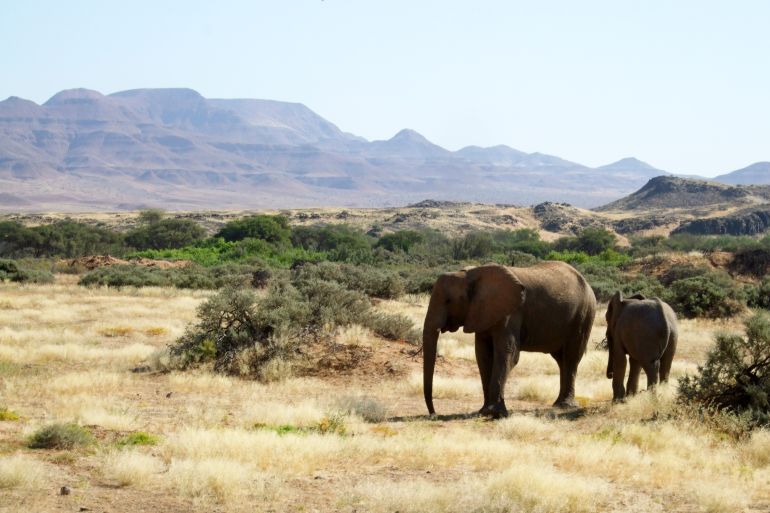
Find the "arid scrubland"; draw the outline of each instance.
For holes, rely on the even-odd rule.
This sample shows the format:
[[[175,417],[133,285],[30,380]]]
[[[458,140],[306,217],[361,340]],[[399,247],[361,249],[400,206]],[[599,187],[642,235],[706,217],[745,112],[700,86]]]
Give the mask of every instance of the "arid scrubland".
[[[672,383],[613,407],[611,383],[605,377],[607,353],[593,348],[604,335],[603,310],[599,313],[576,383],[581,410],[565,412],[550,407],[558,392],[558,368],[550,356],[524,352],[508,386],[507,401],[512,417],[492,422],[471,415],[482,403],[471,336],[459,332],[442,334],[434,393],[439,418],[427,419],[422,396],[421,358],[402,350],[409,346],[382,340],[363,327],[348,327],[339,333],[336,341],[386,354],[397,373],[375,368],[362,375],[326,373],[316,377],[291,377],[267,384],[200,371],[162,373],[154,371],[166,345],[180,336],[195,317],[195,307],[210,293],[158,288],[129,289],[83,288],[60,278],[56,285],[0,284],[0,411],[6,411],[0,423],[0,511],[76,511],[82,506],[94,511],[351,511],[414,512],[767,511],[770,506],[770,436],[762,429],[739,441],[701,422],[675,416],[675,378],[695,371],[718,331],[741,331],[740,321],[683,320]],[[33,432],[57,422],[81,424],[95,436],[95,442],[68,449],[29,449],[28,441]],[[424,314],[428,296],[410,296],[377,304],[380,310],[405,314],[419,324]],[[59,495],[60,487],[69,486],[71,494]]]

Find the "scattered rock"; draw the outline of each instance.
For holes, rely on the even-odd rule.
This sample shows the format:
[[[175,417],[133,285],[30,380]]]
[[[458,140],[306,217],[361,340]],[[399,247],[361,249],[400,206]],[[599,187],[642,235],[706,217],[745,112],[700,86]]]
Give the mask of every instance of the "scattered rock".
[[[71,489],[67,486],[62,486],[60,489],[60,494],[61,496],[70,495],[71,491]]]

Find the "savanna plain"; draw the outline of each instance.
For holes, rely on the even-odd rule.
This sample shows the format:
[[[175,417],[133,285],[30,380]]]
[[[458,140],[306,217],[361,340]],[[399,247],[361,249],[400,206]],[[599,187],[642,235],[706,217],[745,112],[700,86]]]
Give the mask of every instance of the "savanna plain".
[[[605,332],[604,311],[600,304],[589,345],[577,375],[578,409],[565,411],[549,407],[558,393],[558,367],[548,355],[523,352],[506,390],[510,417],[494,422],[472,415],[483,402],[471,335],[449,333],[442,335],[434,391],[438,417],[428,418],[422,396],[421,357],[409,343],[385,340],[357,325],[336,329],[330,346],[341,352],[355,348],[372,355],[360,369],[335,369],[333,364],[315,375],[287,375],[260,381],[224,375],[205,368],[161,372],[167,349],[196,318],[196,308],[214,293],[208,291],[150,287],[78,287],[76,277],[64,274],[51,284],[0,283],[0,511],[251,511],[499,512],[508,511],[577,512],[606,511],[767,511],[770,507],[770,433],[761,429],[738,439],[693,418],[677,415],[676,380],[697,370],[718,331],[741,332],[741,317],[724,320],[680,320],[681,336],[670,383],[613,406],[611,383],[605,378],[606,352],[595,348]],[[57,422],[81,425],[92,440],[69,449],[31,449],[30,439],[40,428]],[[376,303],[377,310],[406,315],[420,327],[429,296],[412,294]]]

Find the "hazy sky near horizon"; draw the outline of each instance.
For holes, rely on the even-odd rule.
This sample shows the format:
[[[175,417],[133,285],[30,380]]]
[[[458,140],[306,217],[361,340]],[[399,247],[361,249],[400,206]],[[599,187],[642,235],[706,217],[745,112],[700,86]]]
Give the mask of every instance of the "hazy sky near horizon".
[[[770,157],[770,1],[655,0],[433,1],[291,0],[275,1],[34,1],[4,0],[0,6],[0,99],[16,95],[41,103],[60,90],[82,86],[105,93],[141,87],[190,87],[211,98],[262,98],[301,102],[345,130],[370,139],[387,139],[403,128],[413,128],[432,141],[453,151],[467,145],[505,144],[524,151],[548,153],[595,167],[632,155],[667,171],[714,176]]]

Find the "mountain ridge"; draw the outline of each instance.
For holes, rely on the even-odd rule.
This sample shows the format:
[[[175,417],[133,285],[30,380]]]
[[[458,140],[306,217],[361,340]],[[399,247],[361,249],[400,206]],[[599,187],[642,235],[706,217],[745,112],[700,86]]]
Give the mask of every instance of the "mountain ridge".
[[[235,207],[380,206],[410,203],[430,196],[439,200],[518,204],[535,204],[544,201],[563,201],[586,207],[601,205],[635,191],[655,173],[667,173],[631,157],[596,169],[540,152],[527,153],[502,144],[488,147],[468,146],[456,151],[444,149],[413,129],[402,129],[387,140],[370,141],[344,131],[301,103],[254,99],[208,99],[189,88],[135,89],[107,94],[84,88],[61,90],[41,105],[19,97],[10,97],[0,102],[0,189],[4,194],[0,209],[119,209],[151,205],[180,209]]]

